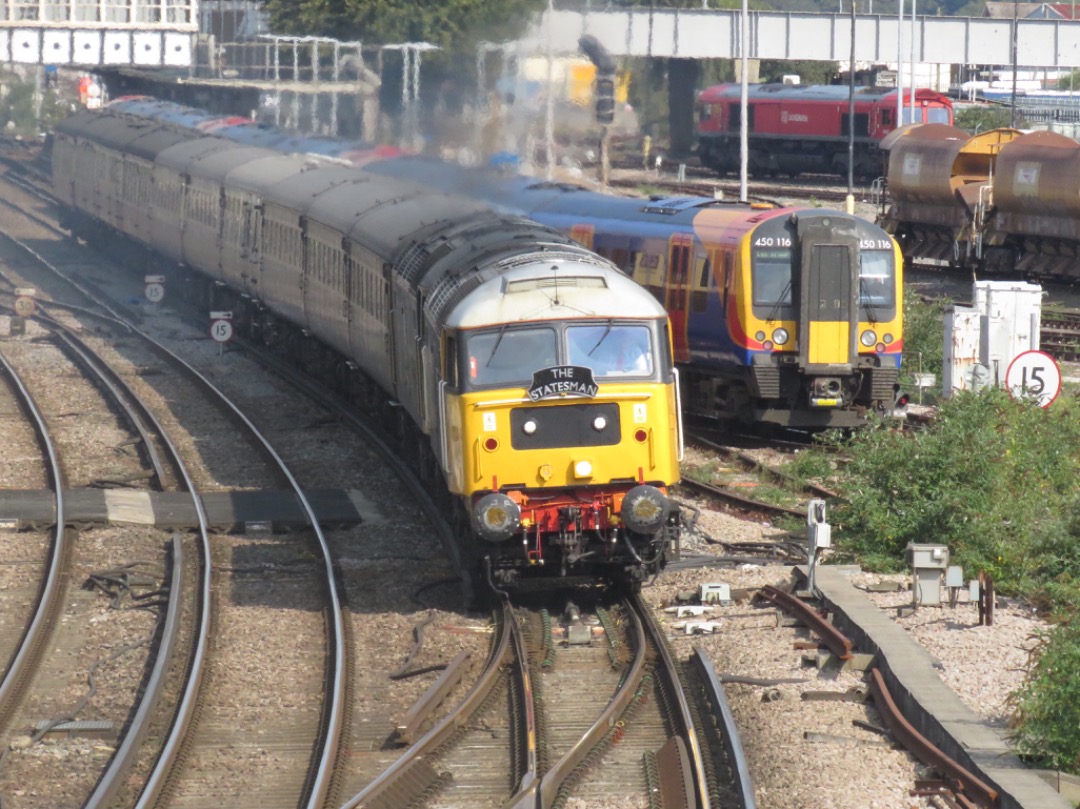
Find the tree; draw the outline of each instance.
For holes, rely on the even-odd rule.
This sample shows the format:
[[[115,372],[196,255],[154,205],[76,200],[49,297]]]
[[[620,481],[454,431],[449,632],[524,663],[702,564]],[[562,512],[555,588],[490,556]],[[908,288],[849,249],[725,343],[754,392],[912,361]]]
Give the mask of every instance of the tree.
[[[483,41],[499,42],[519,38],[528,26],[531,16],[545,7],[545,0],[262,0],[263,7],[269,13],[272,29],[278,34],[317,35],[378,45],[408,42],[428,42],[439,47],[450,64],[460,64],[460,57],[468,57],[465,65],[475,64],[476,46]]]

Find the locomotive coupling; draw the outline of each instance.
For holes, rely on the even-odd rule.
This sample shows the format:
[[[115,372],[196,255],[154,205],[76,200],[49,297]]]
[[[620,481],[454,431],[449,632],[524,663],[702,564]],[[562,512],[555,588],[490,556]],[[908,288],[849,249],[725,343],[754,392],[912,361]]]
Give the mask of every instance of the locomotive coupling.
[[[486,541],[496,543],[505,541],[518,532],[521,522],[521,510],[517,503],[504,494],[496,492],[485,495],[475,505],[472,512],[473,525],[477,534]]]
[[[664,493],[655,487],[648,485],[640,485],[630,490],[623,499],[621,514],[624,524],[636,533],[644,535],[653,535],[665,525],[671,509],[671,503]]]

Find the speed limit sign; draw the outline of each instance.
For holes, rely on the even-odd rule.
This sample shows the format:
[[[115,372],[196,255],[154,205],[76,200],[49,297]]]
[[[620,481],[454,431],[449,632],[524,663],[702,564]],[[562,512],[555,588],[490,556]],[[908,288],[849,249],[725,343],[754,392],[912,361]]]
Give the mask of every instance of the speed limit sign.
[[[1010,364],[1006,373],[1006,385],[1013,398],[1030,400],[1044,408],[1049,406],[1059,395],[1061,388],[1061,372],[1055,360],[1043,351],[1031,350],[1017,355]]]
[[[15,299],[14,305],[14,309],[17,315],[24,318],[29,318],[33,316],[36,306],[34,299],[29,296],[20,296]]]
[[[213,340],[220,343],[225,343],[230,341],[233,336],[233,327],[231,322],[227,320],[212,320],[210,333]]]
[[[145,287],[145,297],[152,303],[159,303],[164,299],[165,293],[164,285],[160,283],[148,283]]]

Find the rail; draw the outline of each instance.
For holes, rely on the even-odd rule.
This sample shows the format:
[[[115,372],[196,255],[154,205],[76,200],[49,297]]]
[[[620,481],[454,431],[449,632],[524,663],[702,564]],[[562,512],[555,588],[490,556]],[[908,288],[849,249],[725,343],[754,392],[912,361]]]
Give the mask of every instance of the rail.
[[[749,767],[739,734],[739,730],[721,681],[715,670],[710,657],[699,647],[694,647],[692,661],[697,669],[705,688],[705,699],[713,708],[715,717],[718,723],[734,782],[733,787],[738,796],[739,809],[756,809],[756,804]]]
[[[474,712],[480,708],[497,683],[501,673],[502,664],[510,653],[512,644],[517,644],[513,637],[517,630],[515,617],[508,600],[503,600],[501,630],[494,640],[487,664],[483,672],[463,698],[459,705],[402,754],[395,762],[366,787],[343,804],[341,809],[356,809],[361,806],[367,809],[392,809],[410,803],[405,794],[404,782],[423,757],[435,750],[471,718]],[[519,661],[519,665],[527,667],[527,661]]]
[[[805,621],[812,631],[818,635],[829,650],[841,660],[849,660],[852,656],[852,641],[847,638],[816,610],[799,599],[772,585],[766,585],[760,591],[761,595],[783,609]]]
[[[28,389],[6,357],[0,352],[0,366],[9,379],[26,413],[33,422],[48,465],[49,474],[54,490],[55,521],[53,542],[46,575],[40,594],[38,607],[0,684],[0,731],[14,717],[14,708],[20,699],[30,673],[39,662],[45,650],[46,641],[57,619],[65,589],[64,567],[73,543],[65,524],[65,506],[62,469],[45,420]]]
[[[903,716],[891,696],[879,668],[871,671],[871,691],[877,708],[890,732],[905,748],[925,764],[933,767],[951,780],[951,787],[969,797],[980,807],[988,809],[997,805],[997,791],[945,754],[917,731]]]

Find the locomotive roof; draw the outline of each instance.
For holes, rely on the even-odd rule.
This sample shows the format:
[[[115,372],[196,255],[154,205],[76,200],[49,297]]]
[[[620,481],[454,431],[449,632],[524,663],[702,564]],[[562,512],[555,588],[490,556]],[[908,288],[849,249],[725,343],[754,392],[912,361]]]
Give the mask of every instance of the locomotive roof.
[[[558,318],[569,319],[600,318],[666,318],[666,312],[656,299],[642,287],[615,268],[558,257],[546,262],[537,254],[536,260],[516,267],[488,280],[470,293],[454,309],[447,321],[448,326],[456,328],[478,328],[507,323],[520,323]]]
[[[757,101],[848,101],[850,94],[849,87],[845,85],[789,85],[777,83],[748,85],[748,98]],[[737,83],[726,83],[705,88],[699,95],[699,100],[705,102],[734,98],[738,99],[741,95],[741,85]],[[884,87],[855,87],[855,99],[879,102],[890,98],[895,101],[896,88]],[[929,97],[944,98],[940,93],[924,88],[916,88],[916,98],[925,98]],[[905,97],[910,95],[905,90]]]

